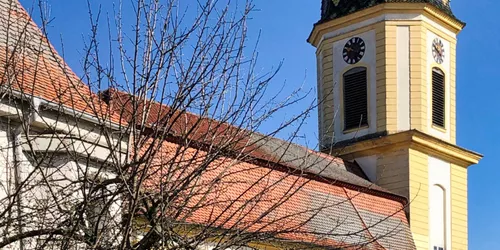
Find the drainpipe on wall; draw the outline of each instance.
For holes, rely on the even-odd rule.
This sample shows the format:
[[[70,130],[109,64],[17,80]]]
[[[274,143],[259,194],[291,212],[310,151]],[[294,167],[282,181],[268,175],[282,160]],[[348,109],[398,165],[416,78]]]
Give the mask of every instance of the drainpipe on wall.
[[[21,117],[21,124],[11,129],[10,134],[12,143],[13,153],[14,180],[15,190],[19,190],[22,180],[21,171],[21,163],[23,158],[23,154],[21,146],[21,143],[23,131],[23,123],[25,122],[27,124],[24,124],[26,129],[25,134],[29,134],[29,129],[33,121],[37,119],[40,105],[41,102],[39,98],[33,97],[31,100],[29,112],[28,114],[23,114],[23,117]],[[18,232],[20,235],[23,233],[22,216],[22,198],[21,196],[22,192],[19,192],[18,196],[16,200],[17,202]],[[25,249],[23,240],[21,240],[19,246],[19,250],[23,250]]]

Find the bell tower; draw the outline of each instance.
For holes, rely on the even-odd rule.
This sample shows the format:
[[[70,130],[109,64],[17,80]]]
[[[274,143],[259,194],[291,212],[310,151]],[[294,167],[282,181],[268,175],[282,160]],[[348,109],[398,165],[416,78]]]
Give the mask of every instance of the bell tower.
[[[456,145],[456,53],[457,35],[466,25],[452,13],[448,0],[322,0],[321,20],[315,24],[308,40],[316,49],[318,75],[319,125],[320,145],[323,151],[358,163],[371,181],[397,194],[407,197],[409,201],[407,210],[413,235],[417,249],[445,250],[468,249],[467,222],[467,167],[478,163],[482,156]]]

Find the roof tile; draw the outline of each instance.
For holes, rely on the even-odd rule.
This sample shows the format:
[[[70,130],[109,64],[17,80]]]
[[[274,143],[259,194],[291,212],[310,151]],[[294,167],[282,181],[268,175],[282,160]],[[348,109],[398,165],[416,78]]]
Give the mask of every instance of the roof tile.
[[[91,90],[89,86],[83,83],[79,77],[75,74],[58,54],[26,11],[17,0],[0,0],[0,65],[0,83],[4,88],[19,92],[27,97],[35,96],[80,112],[103,119],[108,119],[118,123],[121,119],[115,114],[110,113],[106,103],[102,102]]]

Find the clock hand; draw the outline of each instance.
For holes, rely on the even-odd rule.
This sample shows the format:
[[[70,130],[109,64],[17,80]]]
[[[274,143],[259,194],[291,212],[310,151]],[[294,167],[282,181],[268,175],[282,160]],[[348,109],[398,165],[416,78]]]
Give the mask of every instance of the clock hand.
[[[442,53],[440,49],[435,45],[433,46],[435,50],[439,55],[440,56],[442,56]]]

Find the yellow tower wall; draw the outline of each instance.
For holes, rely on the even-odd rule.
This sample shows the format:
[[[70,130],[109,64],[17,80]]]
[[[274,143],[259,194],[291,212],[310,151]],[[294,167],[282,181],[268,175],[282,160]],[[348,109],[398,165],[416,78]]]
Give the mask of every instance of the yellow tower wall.
[[[436,186],[442,187],[445,194],[444,209],[445,217],[443,222],[446,227],[446,249],[467,249],[467,167],[478,162],[481,156],[418,131],[407,131],[373,139],[366,140],[334,150],[333,154],[338,155],[349,161],[370,157],[375,157],[376,173],[375,183],[389,190],[394,193],[408,198],[408,205],[407,210],[414,241],[418,249],[430,249],[432,234],[430,226],[433,222],[429,212],[433,204],[439,205],[439,203],[430,203],[433,194],[430,188]]]
[[[410,148],[410,159],[409,163],[410,181],[410,192],[408,196],[410,204],[410,224],[415,243],[417,249],[429,249],[429,217],[428,213],[429,209],[429,198],[428,175],[428,155],[419,151]]]
[[[406,146],[401,148],[396,148],[390,151],[385,152],[377,155],[377,184],[401,196],[408,197],[409,193],[409,154],[409,150]]]
[[[481,156],[456,146],[456,73],[456,36],[462,28],[460,23],[430,6],[424,4],[406,3],[392,3],[379,5],[327,22],[315,27],[309,40],[317,49],[318,83],[318,98],[321,102],[318,109],[321,144],[325,151],[350,161],[358,160],[360,162],[367,159],[376,166],[364,166],[360,164],[363,169],[373,172],[374,176],[368,176],[372,181],[394,193],[408,198],[409,221],[417,249],[430,249],[432,236],[429,227],[430,219],[429,211],[430,187],[439,175],[446,188],[448,217],[446,223],[448,239],[446,249],[467,249],[467,167],[478,162]],[[369,109],[375,109],[375,128],[370,127],[370,133],[376,133],[376,136],[336,147],[336,142],[346,140],[351,132],[353,138],[360,136],[354,131],[343,131],[335,127],[334,121],[342,122],[342,102],[336,99],[343,96],[335,91],[341,89],[338,72],[338,62],[342,63],[334,53],[335,47],[352,37],[365,35],[369,32],[374,34],[375,52],[375,65],[369,65],[362,62],[358,65],[375,68],[375,79],[368,79],[368,85],[373,81],[376,90],[368,93],[369,99],[375,99],[375,107],[369,102]],[[445,130],[434,127],[431,123],[431,71],[434,66],[442,68],[446,75],[447,123]],[[446,65],[438,65],[433,59],[430,45],[436,36],[446,44]],[[401,116],[409,115],[407,127],[401,125],[404,120]],[[406,70],[404,64],[408,64],[407,81],[401,69]],[[401,86],[408,88],[409,93],[405,96]],[[405,99],[410,104],[401,105]],[[401,106],[409,109],[402,112]],[[402,54],[401,48],[408,49]],[[400,58],[407,54],[409,58]]]
[[[333,46],[335,42],[371,31],[375,31],[376,61],[376,93],[370,93],[370,98],[376,98],[376,117],[370,117],[376,120],[376,132],[396,133],[410,129],[415,129],[427,133],[432,128],[434,132],[439,131],[429,124],[431,114],[429,110],[432,104],[429,91],[430,71],[435,64],[433,59],[429,60],[429,32],[435,35],[449,45],[449,51],[446,51],[446,60],[449,64],[449,68],[444,69],[449,87],[446,94],[447,102],[447,126],[445,130],[448,135],[441,138],[452,143],[456,142],[456,31],[442,20],[423,10],[419,12],[410,8],[416,4],[383,4],[365,11],[358,12],[351,16],[332,21],[328,29],[334,31],[348,27],[356,27],[355,28],[331,37],[326,36],[318,43],[317,52],[318,76],[318,98],[322,101],[319,108],[319,128],[322,144],[328,146],[334,143],[334,119],[340,119],[343,114],[341,105],[334,106],[334,86],[343,84],[335,80]],[[410,91],[408,100],[398,99],[398,70],[397,31],[398,27],[406,27],[410,28],[409,51],[409,81]],[[410,128],[398,126],[398,108],[403,100],[406,104],[409,100]],[[363,22],[370,23],[357,29],[357,24]],[[393,5],[401,9],[395,15]],[[400,17],[401,21],[394,19],[390,15]],[[335,131],[337,136],[345,131]]]

